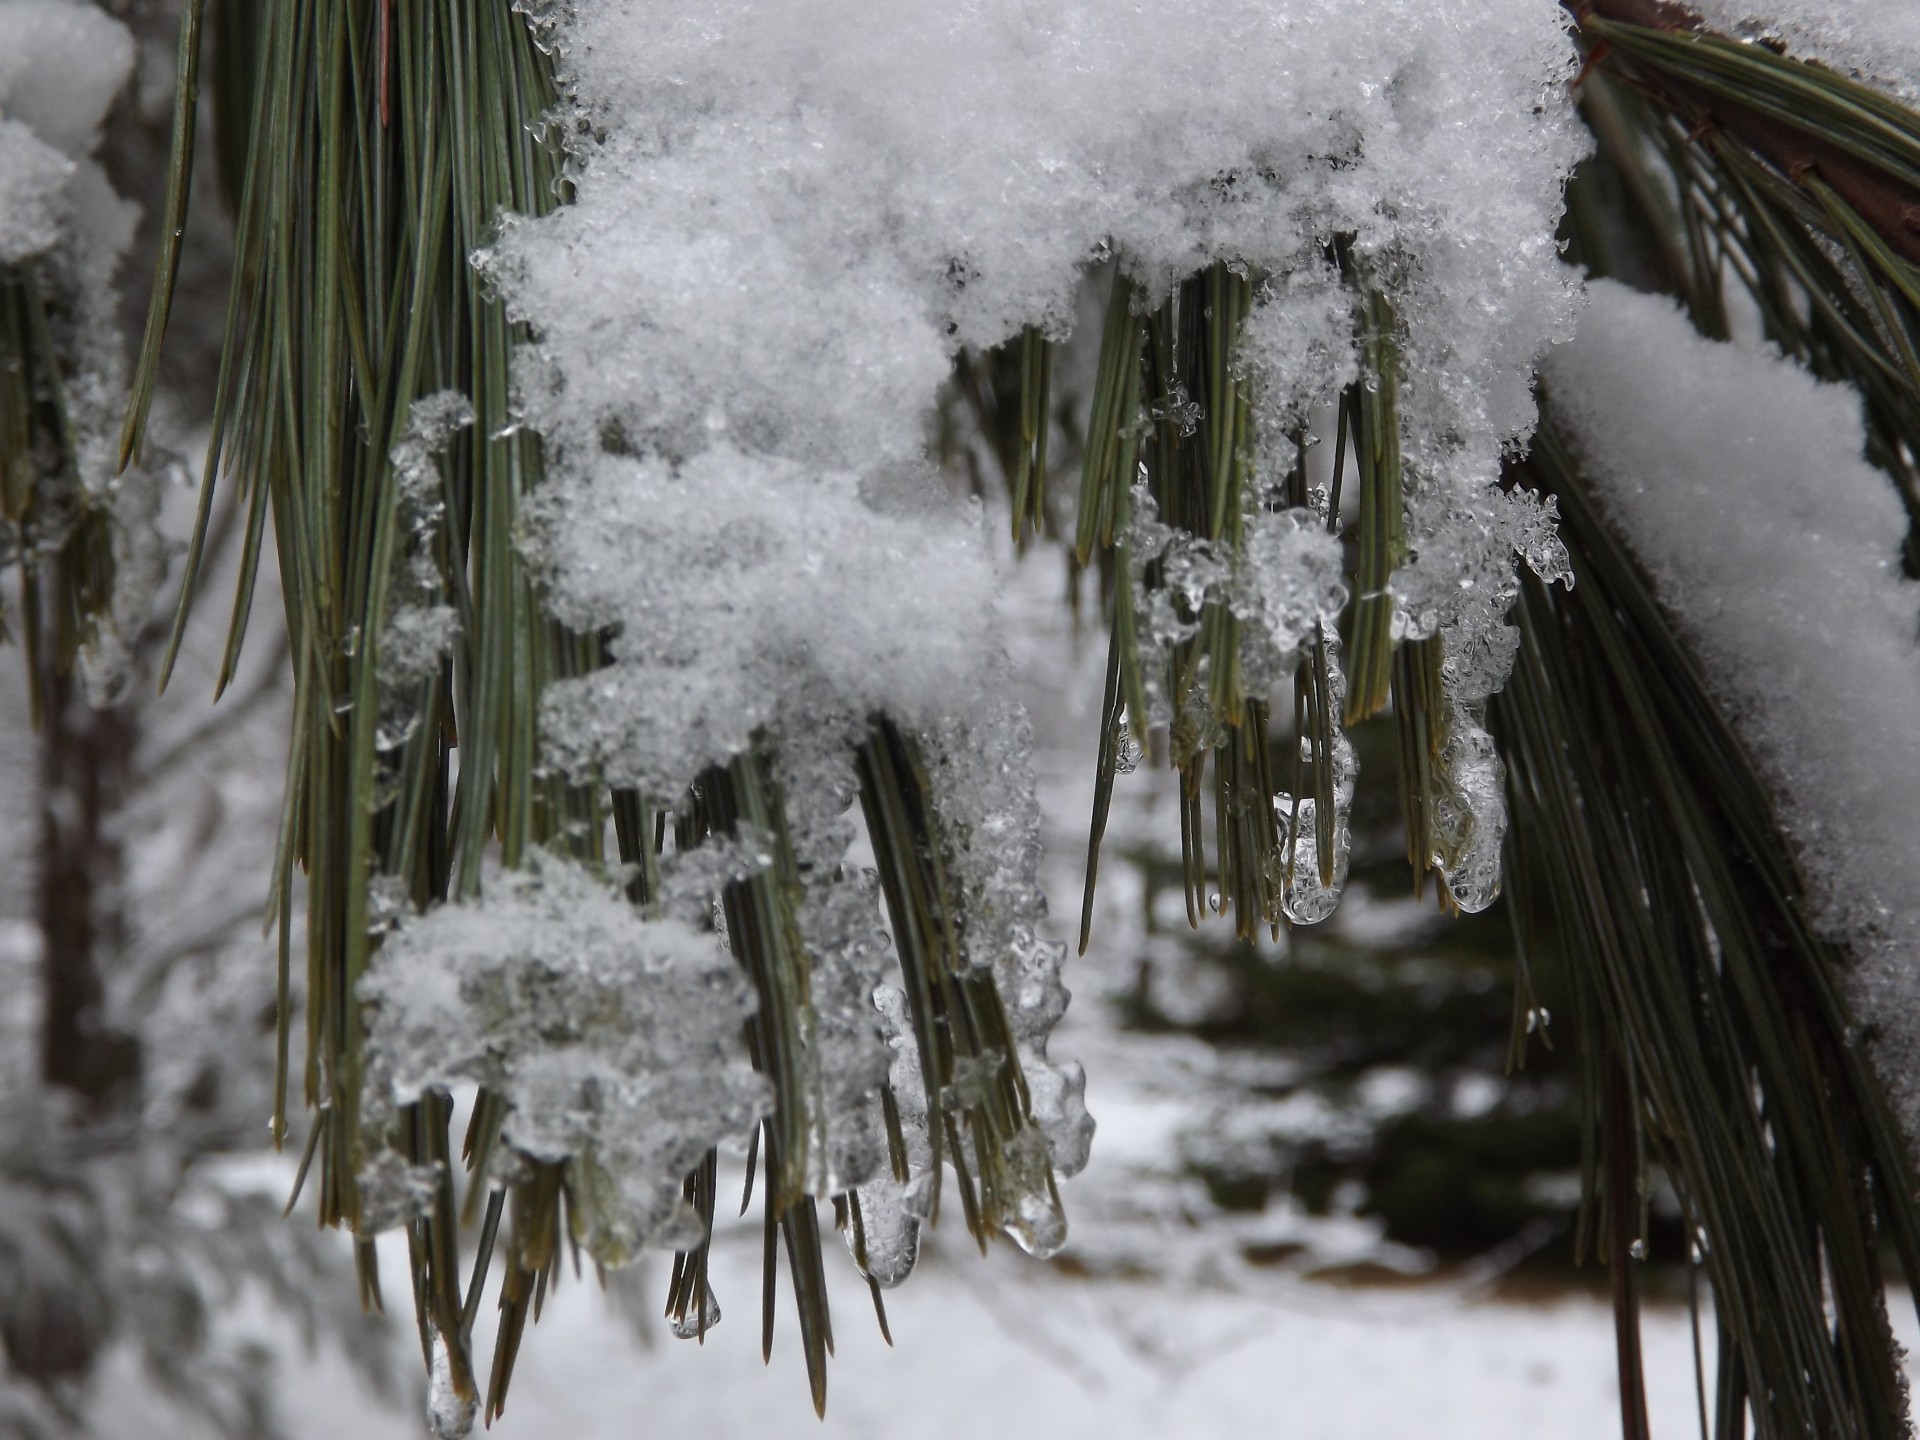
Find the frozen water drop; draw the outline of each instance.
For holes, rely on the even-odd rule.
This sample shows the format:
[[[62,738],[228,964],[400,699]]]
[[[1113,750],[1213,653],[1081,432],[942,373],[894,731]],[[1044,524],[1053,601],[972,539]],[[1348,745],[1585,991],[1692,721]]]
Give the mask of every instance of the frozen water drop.
[[[431,1359],[428,1394],[428,1419],[435,1440],[463,1440],[471,1433],[478,1409],[477,1397],[471,1391],[463,1396],[454,1378],[451,1358],[446,1342],[437,1330],[431,1335]]]
[[[699,1339],[707,1331],[711,1331],[719,1324],[722,1317],[721,1307],[710,1285],[704,1285],[704,1304],[691,1304],[684,1315],[673,1315],[668,1318],[672,1335],[682,1339]]]

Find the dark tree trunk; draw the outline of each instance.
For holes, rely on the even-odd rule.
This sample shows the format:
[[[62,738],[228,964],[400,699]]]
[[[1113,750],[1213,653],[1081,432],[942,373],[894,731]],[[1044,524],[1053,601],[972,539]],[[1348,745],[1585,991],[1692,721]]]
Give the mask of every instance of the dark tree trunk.
[[[93,1108],[104,1109],[140,1075],[139,1045],[133,1037],[110,1028],[105,1015],[105,968],[126,943],[121,903],[125,857],[115,823],[126,798],[134,733],[130,707],[96,709],[87,703],[76,676],[58,676],[48,683],[45,727],[40,738],[41,840],[37,886],[38,917],[43,943],[42,1075],[48,1083],[78,1092]]]

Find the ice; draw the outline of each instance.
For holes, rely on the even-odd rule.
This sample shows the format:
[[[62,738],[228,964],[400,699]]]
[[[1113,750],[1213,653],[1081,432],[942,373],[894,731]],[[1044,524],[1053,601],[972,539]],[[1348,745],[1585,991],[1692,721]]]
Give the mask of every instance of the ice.
[[[888,1076],[889,1054],[874,997],[890,961],[888,936],[882,925],[877,875],[867,870],[851,871],[845,862],[856,831],[849,813],[858,787],[849,736],[816,730],[790,736],[779,751],[774,773],[787,802],[784,817],[803,892],[797,918],[811,960],[809,1045],[806,1060],[816,1132],[809,1150],[809,1186],[817,1196],[841,1193],[881,1174],[888,1164],[887,1136],[879,1111],[879,1093]]]
[[[1280,838],[1279,845],[1267,861],[1285,915],[1296,924],[1316,924],[1334,914],[1347,877],[1351,852],[1349,820],[1358,765],[1350,740],[1336,728],[1332,745],[1334,818],[1332,847],[1331,884],[1322,884],[1317,833],[1318,801],[1303,795],[1295,806],[1295,797],[1284,791],[1272,797]],[[1338,678],[1337,659],[1330,657],[1329,666],[1336,709],[1345,685]]]
[[[445,1338],[427,1321],[430,1337],[430,1359],[427,1407],[429,1424],[434,1440],[464,1440],[471,1432],[478,1410],[478,1400],[474,1394],[461,1395],[454,1379],[451,1358]]]
[[[1094,1126],[1084,1104],[1084,1075],[1077,1064],[1051,1062],[1047,1053],[1048,1036],[1067,1008],[1069,996],[1059,977],[1066,947],[1040,933],[1047,905],[1037,877],[1040,859],[1039,813],[1033,790],[1031,726],[1024,711],[1010,698],[1005,656],[994,657],[1003,673],[988,690],[987,713],[966,725],[949,724],[936,732],[928,748],[929,775],[941,818],[949,876],[961,895],[962,950],[969,965],[991,969],[1030,1094],[1031,1109],[1058,1175],[1071,1176],[1086,1164]]]
[[[929,1218],[932,1154],[922,1062],[913,1035],[905,994],[893,986],[880,986],[873,996],[888,1048],[888,1081],[897,1113],[906,1169],[904,1178],[889,1170],[854,1191],[860,1208],[861,1230],[857,1236],[849,1226],[844,1239],[866,1275],[883,1288],[896,1287],[909,1276],[917,1262],[921,1223]]]
[[[1434,719],[1445,741],[1433,760],[1435,791],[1428,856],[1458,909],[1473,913],[1487,908],[1499,894],[1501,853],[1507,819],[1504,795],[1504,766],[1484,725],[1487,699],[1501,688],[1511,670],[1519,635],[1503,618],[1518,593],[1516,558],[1547,583],[1575,583],[1569,557],[1556,532],[1554,502],[1520,489],[1490,492],[1474,509],[1442,503],[1432,494],[1415,498],[1410,529],[1419,548],[1393,578],[1396,632],[1406,638],[1438,637],[1443,651],[1439,674],[1442,710]]]
[[[1881,1070],[1900,1098],[1910,1133],[1920,1134],[1920,1007],[1911,964],[1920,933],[1920,727],[1920,660],[1915,641],[1920,589],[1900,578],[1897,558],[1908,520],[1890,479],[1860,459],[1864,441],[1857,393],[1818,382],[1770,350],[1705,341],[1672,304],[1601,282],[1574,344],[1552,355],[1546,371],[1552,405],[1581,452],[1599,500],[1650,573],[1742,741],[1778,798],[1779,813],[1809,882],[1816,922],[1861,957],[1851,977],[1853,1003],[1874,1031]]]
[[[618,1268],[644,1248],[691,1248],[703,1238],[698,1218],[682,1198],[682,1179],[710,1148],[745,1136],[768,1109],[768,1087],[747,1065],[740,1028],[753,1009],[750,986],[715,937],[674,918],[646,919],[618,888],[570,861],[540,851],[530,870],[493,875],[483,898],[438,907],[395,927],[361,985],[361,997],[374,1008],[368,1034],[369,1116],[376,1117],[430,1089],[484,1084],[509,1106],[502,1138],[525,1157],[568,1162],[576,1237],[600,1265]]]
[[[669,1317],[670,1330],[676,1338],[700,1340],[718,1325],[722,1318],[721,1308],[711,1286],[704,1284],[704,1298],[702,1302],[689,1306],[685,1314]]]
[[[469,401],[457,391],[443,391],[413,401],[402,440],[390,451],[394,491],[394,522],[401,533],[388,590],[386,624],[380,629],[374,662],[380,686],[376,747],[384,751],[399,747],[418,729],[422,707],[421,683],[437,675],[459,632],[458,616],[446,599],[438,555],[444,544],[445,509],[442,480],[435,458],[474,417]]]

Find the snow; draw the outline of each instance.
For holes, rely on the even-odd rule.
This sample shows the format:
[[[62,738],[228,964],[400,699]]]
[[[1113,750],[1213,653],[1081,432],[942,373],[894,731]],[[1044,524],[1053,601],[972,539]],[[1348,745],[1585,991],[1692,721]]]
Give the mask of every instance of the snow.
[[[1619,1435],[1611,1314],[1602,1301],[1573,1297],[1532,1305],[1481,1304],[1455,1291],[1367,1292],[1272,1281],[1238,1290],[1177,1286],[1155,1281],[1053,1279],[1010,1257],[942,1256],[930,1259],[918,1284],[887,1299],[894,1346],[885,1347],[857,1292],[835,1316],[836,1357],[824,1424],[811,1415],[796,1337],[783,1314],[770,1367],[762,1367],[753,1317],[712,1330],[698,1349],[649,1326],[657,1341],[643,1349],[609,1323],[608,1304],[589,1284],[564,1287],[550,1302],[541,1337],[523,1349],[500,1436],[560,1434],[593,1440],[631,1435],[637,1413],[665,1433],[856,1440],[953,1440],[985,1434],[1043,1434],[1061,1440],[1111,1440],[1172,1434],[1210,1440],[1261,1432],[1306,1440],[1406,1434],[1425,1440],[1476,1440],[1489,1434],[1551,1434],[1558,1440],[1608,1440]],[[1686,1311],[1655,1307],[1643,1322],[1655,1433],[1693,1434],[1696,1401]],[[725,1238],[711,1262],[723,1291],[749,1297],[757,1287],[755,1236]],[[321,1401],[289,1427],[296,1437],[324,1435],[332,1399]],[[418,1433],[403,1422],[355,1431],[373,1440]],[[309,1388],[295,1381],[294,1406]]]
[[[889,513],[873,508],[853,471],[820,472],[788,459],[749,455],[723,441],[680,464],[595,453],[568,460],[528,506],[538,555],[550,569],[550,603],[557,617],[580,629],[618,626],[609,668],[550,687],[542,714],[550,755],[559,765],[657,796],[676,796],[705,767],[743,752],[757,731],[846,722],[883,709],[904,723],[930,722],[981,684],[980,641],[991,632],[991,568],[976,529],[964,523],[934,523],[927,502]]]
[[[1779,814],[1811,886],[1816,922],[1862,957],[1851,979],[1857,1012],[1880,1032],[1875,1047],[1882,1075],[1897,1094],[1910,1133],[1920,1135],[1920,1013],[1911,961],[1920,938],[1920,845],[1912,819],[1920,810],[1920,652],[1915,652],[1920,588],[1900,577],[1896,557],[1908,520],[1889,479],[1864,461],[1860,399],[1851,389],[1819,382],[1769,349],[1717,343],[1700,338],[1673,303],[1598,281],[1575,343],[1552,355],[1545,370],[1554,409],[1584,457],[1603,510],[1645,564],[1743,742],[1778,797]]]
[[[370,1127],[431,1087],[485,1085],[509,1106],[501,1135],[516,1152],[534,1160],[568,1161],[577,1237],[597,1262],[612,1268],[631,1263],[641,1248],[692,1248],[703,1229],[680,1192],[685,1175],[717,1144],[743,1139],[768,1109],[768,1085],[746,1063],[741,1027],[752,1011],[750,986],[715,937],[671,918],[644,918],[620,890],[563,858],[543,854],[529,871],[500,873],[481,899],[399,921],[360,986],[361,998],[375,1007],[367,1043],[369,1092],[362,1119]],[[390,1163],[363,1171],[369,1210],[395,1223],[405,1219],[413,1180]]]
[[[76,166],[57,150],[41,141],[29,127],[15,120],[0,118],[0,263],[12,263],[52,249],[61,236],[60,212],[64,189]]]
[[[82,0],[6,0],[5,17],[7,44],[0,51],[0,114],[29,126],[43,141],[73,159],[83,158],[93,150],[99,128],[133,68],[134,40],[125,26],[101,9]]]

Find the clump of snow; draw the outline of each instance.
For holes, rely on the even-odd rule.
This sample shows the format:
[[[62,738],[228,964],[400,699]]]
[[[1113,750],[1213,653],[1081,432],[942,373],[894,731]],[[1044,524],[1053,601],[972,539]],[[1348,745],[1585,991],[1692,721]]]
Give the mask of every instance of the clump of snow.
[[[744,751],[757,730],[799,730],[814,721],[840,722],[883,710],[907,724],[931,722],[950,705],[964,705],[981,680],[980,637],[991,634],[991,565],[977,528],[944,514],[930,471],[893,483],[897,502],[853,469],[821,470],[791,459],[749,453],[723,440],[683,461],[568,451],[528,508],[536,555],[549,577],[549,604],[561,620],[583,630],[615,627],[609,668],[550,686],[542,715],[551,757],[565,767],[671,798],[707,767]]]
[[[83,506],[103,511],[110,524],[115,577],[105,613],[95,616],[81,653],[83,677],[94,700],[107,704],[123,692],[134,637],[149,618],[150,602],[164,574],[166,555],[156,529],[159,500],[155,478],[136,468],[119,474],[116,440],[126,385],[114,275],[132,239],[138,210],[114,193],[103,171],[90,157],[107,110],[132,71],[133,38],[121,23],[85,0],[9,0],[4,13],[4,45],[0,47],[0,268],[22,267],[42,289],[62,370],[64,406],[77,451],[77,476],[44,477],[44,487],[78,484],[77,495],[43,489],[39,514],[71,523]],[[67,538],[58,525],[29,537],[33,548],[50,553]]]
[[[715,935],[672,918],[646,919],[617,888],[570,861],[543,853],[529,871],[500,873],[477,900],[442,906],[396,925],[360,986],[361,998],[373,1006],[367,1044],[370,1120],[430,1089],[480,1083],[502,1098],[509,1109],[501,1134],[511,1149],[536,1160],[568,1162],[578,1239],[599,1263],[613,1268],[630,1262],[643,1247],[692,1249],[703,1238],[699,1219],[681,1196],[684,1177],[711,1147],[745,1136],[768,1109],[768,1089],[745,1058],[741,1026],[753,1010],[750,987]]]
[[[0,113],[31,128],[42,141],[77,161],[90,153],[107,112],[131,73],[135,56],[133,39],[127,28],[102,9],[83,0],[8,0],[6,11],[6,45],[0,49]]]
[[[921,458],[928,416],[957,348],[1003,342],[1029,324],[1063,335],[1087,265],[1115,254],[1149,302],[1216,258],[1261,276],[1239,361],[1260,393],[1261,443],[1270,447],[1361,373],[1356,294],[1328,258],[1342,239],[1363,287],[1388,295],[1397,325],[1411,536],[1420,568],[1445,588],[1409,597],[1416,631],[1470,630],[1506,608],[1516,550],[1541,517],[1494,488],[1498,454],[1532,427],[1531,365],[1545,346],[1569,333],[1576,282],[1555,261],[1561,183],[1582,146],[1565,89],[1575,60],[1559,7],[1544,0],[1438,7],[1388,0],[1336,7],[1220,0],[1177,6],[764,4],[733,0],[674,7],[581,0],[546,16],[578,110],[575,203],[539,220],[511,219],[481,264],[537,338],[519,367],[520,402],[555,457],[533,531],[561,618],[618,629],[612,669],[555,687],[546,718],[558,762],[664,791],[804,709],[858,718],[880,709],[915,727],[966,714],[987,685],[989,565]],[[1266,620],[1274,670],[1298,644],[1322,555],[1260,530],[1246,560],[1186,546],[1201,591],[1239,575],[1239,605]],[[1145,397],[1157,414],[1198,402],[1171,395]]]
[[[1907,518],[1889,479],[1864,461],[1860,397],[1849,388],[1821,383],[1771,350],[1702,340],[1672,303],[1600,281],[1575,343],[1553,354],[1546,369],[1553,409],[1578,446],[1599,500],[1650,572],[1741,739],[1773,788],[1811,889],[1817,923],[1860,956],[1851,981],[1857,1010],[1877,1029],[1880,1066],[1902,1100],[1910,1133],[1920,1134],[1920,1011],[1915,1008],[1911,960],[1920,944],[1920,726],[1920,652],[1915,648],[1920,588],[1901,578],[1896,561]]]

